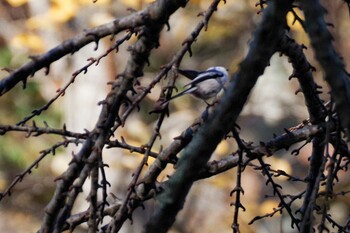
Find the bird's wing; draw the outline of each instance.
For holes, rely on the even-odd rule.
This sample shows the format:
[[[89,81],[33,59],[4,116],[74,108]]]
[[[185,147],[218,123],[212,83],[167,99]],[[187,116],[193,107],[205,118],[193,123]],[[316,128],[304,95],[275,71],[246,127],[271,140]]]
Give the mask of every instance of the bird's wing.
[[[185,87],[191,85],[193,86],[197,84],[198,83],[202,82],[209,79],[215,79],[223,76],[224,75],[220,72],[213,70],[208,70],[210,71],[205,71],[200,73],[195,79],[185,85]]]
[[[169,99],[163,102],[162,104],[165,104],[172,100],[185,94],[191,93],[197,89],[197,87],[191,87],[189,88],[188,88],[185,90],[173,96]]]
[[[190,79],[190,80],[194,80],[201,72],[192,70],[182,70],[178,69],[178,72],[182,75]]]
[[[171,97],[171,99],[172,99],[176,98],[185,94],[191,93],[197,89],[197,87],[191,87],[189,88],[188,88],[185,90]]]

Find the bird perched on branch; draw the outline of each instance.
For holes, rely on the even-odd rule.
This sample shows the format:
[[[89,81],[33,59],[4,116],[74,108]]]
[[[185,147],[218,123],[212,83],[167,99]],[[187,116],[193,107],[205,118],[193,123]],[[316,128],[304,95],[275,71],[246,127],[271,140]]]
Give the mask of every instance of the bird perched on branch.
[[[211,67],[205,71],[183,70],[178,69],[178,72],[184,76],[192,80],[192,81],[188,83],[183,87],[188,87],[183,91],[173,96],[169,99],[163,102],[163,105],[174,99],[183,95],[187,94],[191,94],[196,97],[205,101],[209,105],[207,101],[209,99],[217,96],[224,87],[224,85],[228,82],[229,78],[228,70],[224,67],[218,66],[214,66],[216,67]]]

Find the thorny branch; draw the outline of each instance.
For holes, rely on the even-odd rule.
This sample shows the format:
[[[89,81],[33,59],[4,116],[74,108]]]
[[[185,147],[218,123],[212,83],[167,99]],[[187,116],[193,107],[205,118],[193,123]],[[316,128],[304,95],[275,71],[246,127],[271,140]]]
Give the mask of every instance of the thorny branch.
[[[161,10],[161,4],[154,3],[149,5],[146,9],[134,13],[125,17],[118,18],[111,22],[85,31],[84,33],[80,34],[75,37],[64,42],[42,55],[32,56],[32,61],[26,64],[14,71],[7,77],[0,81],[0,95],[4,94],[10,90],[21,81],[26,88],[26,83],[29,76],[33,76],[35,72],[45,67],[48,75],[50,65],[54,62],[69,54],[73,54],[83,47],[92,42],[95,42],[98,46],[98,41],[102,38],[108,36],[112,36],[112,39],[116,34],[129,29],[134,29],[145,24],[147,22],[157,21],[159,15],[153,13],[154,10]],[[183,7],[186,3],[186,1],[173,1],[179,3],[179,6]]]
[[[11,196],[12,190],[19,182],[22,182],[26,175],[28,175],[32,173],[33,169],[37,169],[39,167],[39,163],[49,154],[55,155],[57,149],[61,147],[66,147],[70,144],[72,143],[76,145],[80,144],[83,142],[81,140],[77,139],[69,139],[71,140],[66,140],[57,143],[50,148],[45,150],[43,150],[39,153],[42,154],[26,169],[21,173],[17,175],[15,179],[12,182],[6,189],[5,191],[0,193],[0,200],[1,202],[3,198],[7,196]]]
[[[158,46],[158,38],[159,34],[171,13],[172,13],[178,8],[186,4],[182,1],[157,1],[150,5],[148,9],[152,9],[148,16],[149,21],[145,21],[145,25],[141,30],[138,40],[135,45],[131,48],[131,55],[127,63],[127,66],[124,72],[118,76],[118,79],[113,83],[111,91],[103,102],[102,110],[98,121],[91,137],[85,141],[82,149],[75,157],[67,171],[63,174],[57,184],[55,194],[46,208],[46,213],[44,218],[44,222],[40,231],[42,232],[51,231],[54,229],[58,230],[62,224],[54,224],[59,215],[66,218],[70,215],[70,207],[67,212],[63,209],[65,199],[67,196],[67,192],[81,171],[85,171],[79,181],[79,185],[73,190],[79,190],[96,161],[101,155],[105,142],[111,135],[110,129],[112,128],[116,119],[118,120],[118,114],[120,106],[126,101],[126,93],[132,90],[132,85],[137,77],[142,76],[144,66],[148,61],[148,57],[152,49]],[[112,224],[111,227],[117,231],[118,226]],[[128,216],[121,216],[124,219]],[[89,163],[84,163],[85,159]],[[64,213],[66,214],[59,214],[59,212]]]
[[[44,127],[38,127],[35,122],[34,120],[32,126],[28,126],[6,125],[0,125],[0,134],[3,135],[8,132],[12,131],[23,132],[27,132],[26,137],[30,137],[32,136],[36,137],[42,135],[46,135],[50,134],[59,135],[66,137],[71,137],[79,139],[85,139],[89,136],[89,132],[83,133],[78,133],[72,132],[67,130],[65,125],[64,124],[63,129],[55,129],[51,127],[45,122],[43,123],[47,125]]]
[[[262,174],[267,176],[267,180],[266,185],[270,183],[273,189],[273,194],[274,196],[277,195],[279,199],[280,203],[279,206],[281,211],[285,208],[291,220],[291,227],[293,228],[296,226],[297,229],[300,230],[299,228],[299,224],[300,220],[295,217],[290,206],[291,202],[287,204],[282,193],[281,192],[282,186],[274,182],[272,175],[270,173],[268,168],[270,165],[265,163],[261,157],[258,157],[258,160],[261,166]]]
[[[132,219],[133,211],[150,199],[155,198],[160,202],[153,216],[144,228],[144,232],[166,232],[172,225],[193,183],[216,175],[237,167],[237,183],[231,194],[235,194],[235,207],[232,226],[234,232],[240,232],[239,208],[245,210],[241,197],[244,193],[244,166],[252,166],[268,179],[266,184],[271,184],[273,196],[277,195],[281,204],[270,213],[255,217],[249,224],[287,210],[292,226],[304,232],[311,232],[316,224],[313,215],[320,214],[319,230],[328,230],[326,221],[340,232],[345,232],[349,223],[343,225],[334,220],[328,212],[328,205],[333,198],[340,195],[348,195],[348,191],[334,193],[334,184],[340,180],[338,173],[342,170],[347,171],[350,158],[348,145],[342,136],[349,131],[350,82],[344,65],[331,44],[332,39],[323,18],[324,10],[317,0],[303,1],[296,5],[291,1],[258,1],[264,18],[259,25],[249,46],[249,51],[234,77],[224,97],[216,104],[207,108],[195,121],[168,145],[156,153],[153,147],[160,135],[161,127],[170,110],[160,104],[172,94],[177,76],[176,71],[186,53],[193,55],[191,47],[202,31],[207,29],[213,14],[217,11],[220,0],[213,0],[206,12],[199,14],[202,18],[190,35],[184,40],[180,49],[160,70],[148,86],[140,88],[138,78],[142,76],[152,50],[158,47],[160,33],[166,25],[170,31],[169,17],[181,7],[186,7],[186,0],[158,0],[142,10],[92,29],[66,41],[44,54],[31,57],[32,61],[14,71],[0,82],[0,95],[5,94],[21,81],[25,87],[28,78],[44,67],[48,75],[50,65],[64,56],[74,53],[91,42],[95,42],[97,47],[100,39],[108,35],[112,37],[126,30],[126,35],[98,58],[90,58],[85,66],[73,73],[70,81],[58,91],[52,99],[16,125],[0,125],[0,135],[12,132],[24,132],[28,138],[44,135],[58,135],[64,139],[50,148],[40,152],[40,156],[26,170],[19,174],[0,196],[0,201],[13,192],[13,188],[35,169],[48,154],[55,154],[56,149],[73,144],[83,144],[78,154],[72,153],[72,159],[67,170],[56,179],[56,190],[46,208],[40,232],[60,232],[64,230],[73,230],[82,223],[87,223],[89,232],[118,232],[127,219]],[[310,118],[268,141],[257,143],[243,141],[235,129],[235,123],[246,101],[251,90],[269,62],[270,58],[276,51],[287,56],[294,70],[289,79],[296,78],[301,86],[297,93],[302,92]],[[88,68],[99,61],[128,40],[134,33],[138,39],[129,49],[130,54],[125,69],[110,83],[111,89],[105,99],[98,103],[103,106],[94,130],[78,133],[67,130],[65,125],[60,129],[51,128],[45,121],[43,127],[38,127],[34,120],[31,126],[27,125],[28,121],[46,110],[67,91],[79,74],[88,72]],[[120,140],[112,139],[115,132],[127,123],[128,118],[159,82],[168,77],[168,85],[164,87],[151,113],[159,114],[152,135],[146,145],[130,145],[122,136]],[[108,193],[110,185],[105,169],[109,165],[104,163],[103,152],[105,148],[119,148],[126,151],[143,154],[142,160],[134,171],[132,179],[124,196],[120,199]],[[326,105],[320,97],[322,87],[315,83],[313,75],[314,68],[307,59],[304,53],[305,46],[297,44],[286,32],[285,16],[289,11],[309,34],[318,60],[325,71],[327,81],[332,88],[331,97],[335,104],[335,112],[332,100]],[[299,142],[304,142],[303,146],[291,152],[297,157],[304,146],[312,143],[308,176],[304,179],[279,169],[273,169],[263,161],[263,156],[272,156],[276,151],[289,148]],[[216,146],[232,129],[238,147],[236,151],[219,160],[208,161]],[[297,194],[282,194],[283,186],[276,183],[272,177],[285,176],[288,181],[306,183],[306,188]],[[90,188],[87,200],[89,204],[88,210],[72,215],[72,210],[89,176]],[[174,164],[176,170],[169,180],[160,182],[156,179],[168,164]],[[296,8],[303,10],[305,21],[296,14]],[[294,214],[297,199],[302,199],[303,203]],[[104,216],[111,216],[111,221],[102,227]],[[324,204],[320,207],[316,202],[323,197]],[[333,154],[328,153],[330,144],[334,149]],[[327,187],[323,192],[319,190],[323,184]],[[261,164],[258,168],[254,163],[255,159]],[[184,149],[183,155],[178,159],[179,152]],[[156,159],[149,165],[149,157]],[[120,113],[121,106],[127,107]],[[172,69],[174,74],[167,76]],[[131,93],[133,98],[127,96]]]
[[[235,81],[231,83],[227,91],[220,102],[219,106],[203,125],[186,148],[178,163],[177,169],[170,179],[167,186],[159,196],[159,205],[150,220],[144,228],[144,232],[166,232],[173,223],[177,214],[183,206],[186,197],[200,169],[204,167],[218,143],[228,133],[227,129],[232,129],[236,120],[246,101],[250,92],[257,80],[258,76],[262,74],[269,60],[273,53],[285,26],[285,22],[280,18],[284,18],[289,8],[289,3],[279,4],[279,2],[272,2],[273,7],[267,7],[263,20],[255,34],[255,38],[252,42],[246,59],[241,63],[240,70]],[[271,46],[269,48],[262,46],[268,40]],[[254,71],[250,67],[255,67]]]
[[[250,152],[246,147],[243,141],[240,137],[239,134],[235,128],[231,131],[238,145],[239,149],[238,156],[237,177],[236,179],[237,179],[235,188],[231,191],[230,196],[232,196],[235,192],[235,200],[234,205],[235,207],[232,228],[234,233],[240,232],[238,218],[239,220],[239,210],[241,209],[245,212],[245,208],[241,202],[241,195],[244,195],[244,191],[242,185],[242,173],[244,168],[243,159],[243,153],[248,152],[246,153],[250,153]]]
[[[267,156],[266,151],[272,154],[280,150],[284,149],[287,143],[291,145],[301,141],[307,140],[309,138],[321,133],[325,130],[317,126],[314,126],[301,124],[300,126],[294,127],[288,132],[274,138],[257,146],[250,146],[249,151],[250,157],[256,158],[258,157]],[[202,170],[197,178],[199,180],[211,177],[226,171],[230,169],[238,166],[239,162],[239,155],[236,153],[229,155],[221,160],[208,162],[204,170]],[[295,181],[300,181],[300,179],[291,176],[280,171],[276,171],[269,169],[269,172],[273,172],[277,174],[274,176],[286,176],[291,179]],[[87,212],[86,212],[75,215],[71,217],[73,218],[66,221],[70,222],[81,221],[82,219],[77,220],[77,216],[83,217],[87,220]],[[144,194],[144,183],[139,183],[135,191],[139,194]],[[244,164],[250,163],[251,158],[243,155],[242,162]],[[153,197],[153,195],[146,196],[138,196],[138,198],[143,198],[139,201],[145,201]],[[167,152],[164,151],[159,154],[170,155],[173,153],[168,149]],[[156,186],[162,187],[164,184],[159,184]],[[183,134],[190,129],[186,129],[182,134]],[[118,210],[121,204],[119,201]],[[139,202],[131,203],[136,204],[136,203],[140,204]],[[111,213],[107,215],[112,216]],[[276,212],[280,212],[277,209]]]
[[[350,80],[349,76],[341,59],[337,53],[332,43],[333,38],[327,28],[327,25],[324,18],[326,11],[320,3],[319,0],[313,0],[309,2],[300,1],[300,7],[303,11],[305,15],[305,28],[309,36],[317,58],[326,74],[325,78],[331,88],[332,96],[336,104],[336,108],[344,131],[347,137],[350,138]]]
[[[64,96],[64,95],[69,87],[74,83],[76,79],[79,74],[84,73],[84,74],[88,72],[88,68],[92,66],[94,64],[97,66],[101,60],[101,59],[105,57],[110,53],[115,50],[118,50],[118,47],[124,42],[130,39],[133,33],[129,32],[122,38],[115,42],[115,44],[104,53],[97,58],[89,58],[87,61],[89,62],[85,66],[78,70],[73,73],[71,78],[63,87],[58,89],[56,95],[43,106],[41,108],[33,110],[31,115],[30,115],[26,117],[15,125],[23,125],[27,122],[34,117],[39,115],[44,111],[48,109],[58,98]]]

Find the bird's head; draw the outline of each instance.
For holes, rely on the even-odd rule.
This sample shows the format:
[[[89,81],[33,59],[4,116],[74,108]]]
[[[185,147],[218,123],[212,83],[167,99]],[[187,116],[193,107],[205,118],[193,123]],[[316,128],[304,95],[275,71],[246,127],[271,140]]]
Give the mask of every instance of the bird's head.
[[[221,80],[224,82],[222,83],[226,83],[229,80],[229,76],[228,69],[224,67],[220,66],[213,66],[215,67],[211,67],[206,71],[214,71],[220,73],[222,73],[223,77],[222,75]]]

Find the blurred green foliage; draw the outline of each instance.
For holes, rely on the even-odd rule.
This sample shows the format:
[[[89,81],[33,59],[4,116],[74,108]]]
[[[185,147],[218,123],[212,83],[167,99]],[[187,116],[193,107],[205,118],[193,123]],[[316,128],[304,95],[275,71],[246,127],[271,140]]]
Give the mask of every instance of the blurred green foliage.
[[[33,112],[32,111],[41,107],[46,104],[47,100],[45,100],[41,93],[39,81],[32,79],[27,84],[25,90],[21,85],[17,86],[11,91],[0,98],[0,104],[1,108],[0,115],[0,124],[4,125],[15,124],[22,120]],[[39,155],[39,151],[51,146],[54,141],[42,135],[43,139],[38,140],[40,145],[34,145],[31,143],[25,143],[26,132],[9,132],[0,139],[0,170],[7,170],[10,168],[19,171],[25,168]],[[45,121],[51,126],[59,126],[63,114],[51,107],[50,110],[44,112],[40,115],[34,118],[37,126],[44,127],[43,121]],[[0,63],[1,67],[11,67],[12,54],[8,48],[4,47],[0,49]],[[32,126],[32,119],[27,124]],[[24,142],[20,144],[19,142]]]

